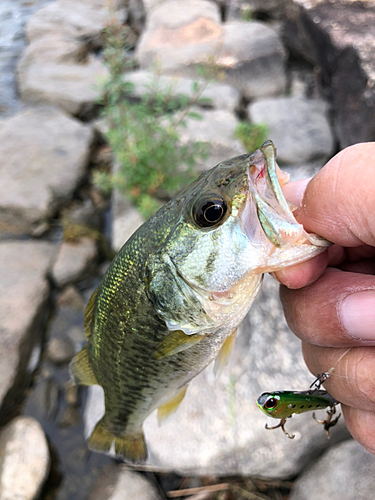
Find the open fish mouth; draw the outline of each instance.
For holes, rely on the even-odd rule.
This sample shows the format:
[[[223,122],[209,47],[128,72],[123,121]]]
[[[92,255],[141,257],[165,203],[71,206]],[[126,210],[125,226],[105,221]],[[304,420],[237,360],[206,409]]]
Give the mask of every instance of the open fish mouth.
[[[289,181],[289,175],[281,170],[276,164],[276,150],[272,141],[268,139],[250,158],[250,162],[247,171],[249,189],[247,202],[240,216],[243,230],[250,240],[255,244],[265,244],[265,239],[268,240],[269,255],[277,249],[285,249],[292,246],[303,245],[310,245],[317,250],[310,249],[312,254],[318,254],[331,244],[331,243],[317,235],[307,233],[301,224],[297,222],[288,203],[283,194],[281,186]]]

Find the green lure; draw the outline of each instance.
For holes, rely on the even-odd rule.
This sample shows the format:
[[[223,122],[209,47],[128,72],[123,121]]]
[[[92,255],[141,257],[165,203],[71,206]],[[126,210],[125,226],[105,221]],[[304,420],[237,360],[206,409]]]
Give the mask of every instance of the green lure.
[[[291,439],[296,436],[288,434],[284,427],[286,420],[294,414],[298,414],[319,409],[323,409],[328,408],[327,413],[327,418],[322,421],[315,418],[315,412],[312,417],[323,425],[329,438],[329,429],[336,424],[341,414],[332,421],[332,417],[336,413],[335,406],[340,403],[324,390],[319,390],[315,388],[305,391],[277,391],[264,393],[257,399],[257,404],[263,413],[273,418],[280,419],[279,425],[270,428],[266,423],[266,429],[274,429],[281,427],[285,435]]]

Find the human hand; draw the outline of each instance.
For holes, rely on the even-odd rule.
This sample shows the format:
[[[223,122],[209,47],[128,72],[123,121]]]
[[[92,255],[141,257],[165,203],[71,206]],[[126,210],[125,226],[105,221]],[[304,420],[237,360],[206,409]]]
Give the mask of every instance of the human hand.
[[[316,233],[334,243],[326,252],[306,262],[285,269],[273,274],[282,283],[280,295],[287,321],[293,332],[301,339],[304,358],[311,372],[316,375],[334,368],[334,373],[325,383],[326,390],[342,403],[342,409],[347,426],[353,437],[370,452],[375,454],[375,143],[363,143],[347,148],[334,157],[313,179],[287,184],[283,189],[286,198],[299,208],[295,212],[296,217],[308,232]]]

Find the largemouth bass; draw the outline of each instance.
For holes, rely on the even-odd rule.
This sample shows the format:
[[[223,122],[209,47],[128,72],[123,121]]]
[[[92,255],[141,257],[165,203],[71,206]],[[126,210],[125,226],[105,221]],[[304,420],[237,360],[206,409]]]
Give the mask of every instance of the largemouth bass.
[[[273,142],[268,141],[253,154],[245,154],[223,162],[206,172],[156,213],[135,232],[118,253],[87,305],[85,323],[87,343],[72,361],[71,371],[74,382],[82,385],[100,384],[104,390],[106,413],[89,438],[90,449],[108,452],[113,445],[116,454],[131,462],[140,462],[146,460],[147,452],[142,426],[144,419],[157,407],[159,422],[177,409],[184,396],[188,383],[216,357],[215,369],[218,373],[226,363],[233,344],[237,327],[247,313],[260,287],[263,273],[274,271],[307,259],[323,251],[329,243],[315,235],[308,235],[295,219],[282,193],[279,180],[285,182],[287,176],[276,166]]]

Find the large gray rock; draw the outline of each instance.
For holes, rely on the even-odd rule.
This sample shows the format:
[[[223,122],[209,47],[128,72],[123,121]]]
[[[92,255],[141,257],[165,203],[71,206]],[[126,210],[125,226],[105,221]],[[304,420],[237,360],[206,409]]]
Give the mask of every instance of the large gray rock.
[[[0,390],[0,423],[5,419],[7,414],[16,402],[28,371],[28,365],[33,347],[40,338],[45,319],[45,308],[49,293],[49,286],[46,276],[51,266],[51,262],[56,250],[55,245],[43,242],[25,242],[0,242]]]
[[[109,15],[106,0],[58,0],[47,5],[32,16],[27,26],[26,31],[30,44],[18,65],[18,79],[19,89],[23,100],[36,103],[49,103],[60,107],[71,114],[86,118],[91,114],[100,95],[99,84],[107,75],[107,71],[102,62],[94,55],[89,53],[89,49],[101,47],[103,43],[102,33]],[[113,7],[118,7],[118,1]]]
[[[55,108],[49,107],[41,107],[28,110],[0,123],[0,212],[2,221],[13,223],[25,232],[32,232],[34,226],[42,220],[53,215],[62,204],[70,199],[74,191],[84,176],[89,157],[93,135],[92,126],[84,125]]]
[[[0,431],[0,500],[33,500],[38,497],[42,486],[48,474],[50,465],[49,450],[47,441],[43,431],[39,423],[31,417],[18,417],[12,421]]]
[[[283,164],[299,164],[318,159],[326,160],[333,152],[334,140],[327,117],[327,106],[324,101],[316,99],[312,100],[296,97],[279,97],[281,98],[266,99],[253,102],[248,106],[249,118],[255,124],[265,123],[268,128],[268,135],[274,142],[277,148],[278,161]]]
[[[200,170],[206,170],[211,168],[225,159],[237,156],[243,154],[245,151],[241,142],[234,138],[234,133],[239,122],[233,113],[223,110],[199,110],[194,110],[201,116],[200,120],[187,117],[185,121],[185,127],[181,128],[179,134],[181,143],[186,144],[193,144],[197,142],[206,143],[208,146],[208,158],[199,161],[196,167]]]
[[[249,22],[233,21],[224,24],[224,42],[216,63],[225,73],[225,82],[233,85],[243,92],[248,99],[253,98],[279,95],[284,92],[286,84],[285,63],[285,53],[280,38],[276,32],[265,23],[255,21]]]
[[[55,262],[52,268],[51,276],[55,284],[61,288],[68,284],[74,283],[85,277],[90,269],[91,270],[98,253],[96,242],[92,239],[87,237],[83,237],[73,241],[64,241],[61,245]]]
[[[195,77],[197,67],[215,67],[219,76],[225,76],[224,82],[235,86],[249,98],[281,94],[285,88],[284,51],[278,35],[264,23],[233,21],[223,24],[219,20],[216,6],[202,0],[183,5],[177,0],[172,0],[154,8],[149,15],[145,31],[137,48],[137,57],[143,69],[152,67],[156,64],[165,72]]]
[[[183,474],[246,475],[269,478],[282,478],[295,476],[316,456],[337,440],[349,436],[342,420],[331,432],[331,441],[327,440],[324,429],[312,419],[311,414],[298,415],[288,421],[287,430],[296,435],[294,440],[288,439],[280,429],[269,431],[264,429],[265,422],[273,426],[277,421],[266,417],[256,406],[256,400],[261,393],[270,390],[304,390],[308,388],[312,378],[305,367],[300,350],[300,343],[287,328],[278,298],[278,285],[269,277],[265,282],[260,295],[243,324],[229,364],[216,382],[211,366],[191,382],[184,400],[178,410],[162,427],[158,426],[155,412],[146,421],[144,427],[150,453],[149,463]],[[98,386],[92,386],[89,391],[89,398],[85,412],[86,434],[90,433],[103,411],[102,389]]]
[[[97,57],[90,54],[82,64],[51,62],[44,63],[38,56],[44,52],[30,48],[26,55],[27,59],[22,59],[18,67],[18,83],[22,99],[35,104],[47,103],[59,107],[68,113],[81,118],[90,117],[100,96],[100,82],[106,78],[108,73],[106,68]],[[38,45],[48,47],[49,36],[40,40]],[[35,58],[30,57],[30,53],[35,54]]]
[[[26,33],[30,42],[50,34],[61,33],[67,38],[75,39],[79,39],[86,42],[98,40],[102,33],[105,22],[108,17],[107,2],[104,0],[57,0],[38,10],[30,19],[26,28]]]
[[[140,70],[125,74],[124,79],[134,85],[134,91],[131,93],[136,97],[141,97],[152,92],[156,91],[169,96],[187,96],[191,100],[198,97],[210,101],[205,101],[205,106],[226,110],[234,112],[239,105],[240,95],[238,91],[232,86],[221,83],[211,82],[206,82],[196,79],[158,75],[150,71]],[[195,92],[193,86],[196,81],[199,87],[198,92]]]
[[[130,471],[123,467],[119,467],[112,466],[107,468],[102,476],[98,480],[88,498],[88,500],[132,500],[136,499],[143,500],[159,500],[161,497],[154,486],[143,476],[139,473]]]
[[[292,491],[291,500],[319,500],[323,499],[338,500],[361,500],[372,498],[374,494],[375,462],[375,456],[366,451],[355,441],[349,440],[332,448],[322,457],[307,471],[298,478]]]
[[[371,0],[364,0],[360,2],[320,0],[287,0],[288,20],[285,27],[285,37],[291,49],[321,67],[323,84],[329,87],[329,91],[333,106],[336,132],[342,148],[355,143],[374,140],[375,134],[375,61],[373,56],[375,48],[375,3]]]

